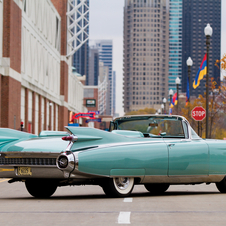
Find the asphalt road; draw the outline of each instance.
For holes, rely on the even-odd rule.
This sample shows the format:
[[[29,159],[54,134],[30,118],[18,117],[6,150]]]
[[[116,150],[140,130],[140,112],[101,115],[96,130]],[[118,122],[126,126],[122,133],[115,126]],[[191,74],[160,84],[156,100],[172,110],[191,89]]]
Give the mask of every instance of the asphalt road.
[[[35,199],[27,193],[24,183],[20,182],[12,184],[8,184],[6,180],[0,178],[0,226],[17,226],[50,225],[73,226],[87,225],[94,226],[128,224],[139,226],[144,225],[162,225],[193,226],[226,225],[226,194],[219,193],[214,184],[208,185],[203,184],[194,186],[190,185],[171,186],[165,194],[160,196],[151,196],[142,185],[136,186],[130,198],[107,198],[100,187],[96,186],[84,186],[64,187],[58,188],[55,194],[49,199]]]

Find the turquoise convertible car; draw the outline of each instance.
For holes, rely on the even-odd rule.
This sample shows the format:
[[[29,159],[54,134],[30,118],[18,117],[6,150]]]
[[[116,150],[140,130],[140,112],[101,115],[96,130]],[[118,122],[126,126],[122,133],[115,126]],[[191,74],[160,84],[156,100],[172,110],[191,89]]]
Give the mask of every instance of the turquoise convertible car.
[[[111,122],[110,128],[110,132],[84,127],[66,127],[68,133],[62,132],[44,131],[38,136],[14,130],[1,128],[0,131],[0,178],[10,178],[9,183],[20,181],[24,182],[29,193],[33,196],[39,198],[49,197],[54,193],[58,186],[77,185],[98,185],[102,187],[106,195],[113,197],[125,197],[130,195],[133,189],[134,185],[143,184],[147,190],[153,194],[160,194],[166,191],[171,185],[186,184],[215,183],[219,191],[225,193],[226,191],[226,142],[222,140],[205,140],[200,138],[191,127],[189,123],[184,117],[178,116],[156,115],[144,115],[142,116],[128,116],[117,118]]]

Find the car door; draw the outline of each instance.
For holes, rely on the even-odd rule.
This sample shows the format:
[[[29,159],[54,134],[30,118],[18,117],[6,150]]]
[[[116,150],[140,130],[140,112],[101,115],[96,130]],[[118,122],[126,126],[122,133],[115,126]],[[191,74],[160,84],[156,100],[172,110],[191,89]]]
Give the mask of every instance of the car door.
[[[197,136],[197,134],[191,128],[191,135],[188,140],[185,135],[185,139],[165,139],[166,144],[167,144],[169,156],[169,164],[168,175],[171,176],[181,176],[185,175],[189,176],[196,175],[208,175],[209,173],[209,153],[208,146],[204,140]]]
[[[201,140],[185,140],[179,139],[181,140],[170,140],[166,141],[168,147],[169,157],[169,167],[168,174],[169,176],[192,175],[208,175],[209,171],[209,167],[208,148],[207,144],[201,139]]]

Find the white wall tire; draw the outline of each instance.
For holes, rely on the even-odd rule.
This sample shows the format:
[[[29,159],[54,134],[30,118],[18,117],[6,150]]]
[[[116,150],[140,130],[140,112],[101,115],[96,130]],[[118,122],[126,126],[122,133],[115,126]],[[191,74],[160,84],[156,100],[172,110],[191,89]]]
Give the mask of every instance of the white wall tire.
[[[110,197],[126,197],[130,195],[133,189],[134,185],[134,178],[128,177],[118,177],[114,178],[109,178],[102,186],[103,189],[106,195]]]
[[[126,195],[127,194],[132,191],[134,184],[134,178],[122,177],[116,177],[118,178],[113,178],[113,181],[115,188],[118,192],[118,193]]]

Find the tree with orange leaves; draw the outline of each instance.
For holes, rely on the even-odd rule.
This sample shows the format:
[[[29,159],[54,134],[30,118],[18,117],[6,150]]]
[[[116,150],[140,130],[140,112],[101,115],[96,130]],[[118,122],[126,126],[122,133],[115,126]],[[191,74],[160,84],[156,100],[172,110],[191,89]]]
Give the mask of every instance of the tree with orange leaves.
[[[216,66],[219,68],[219,64],[221,67],[221,69],[226,70],[226,54],[224,54],[222,59],[218,60],[216,60],[215,65]]]
[[[211,78],[210,86],[209,105],[209,137],[216,137],[219,130],[221,130],[219,121],[220,121],[226,109],[226,86],[222,83],[221,86],[217,87],[217,83],[214,80],[214,78]],[[191,117],[191,113],[192,109],[196,106],[202,106],[204,109],[206,106],[206,94],[205,92],[203,96],[201,95],[191,103],[190,103],[181,110],[181,115],[182,115],[186,118],[187,118],[193,128],[198,132],[201,137],[205,137],[206,119],[199,123],[196,121]],[[201,131],[198,131],[198,124],[199,126]],[[224,131],[221,131],[222,134],[226,134]],[[218,128],[216,125],[218,123]]]

